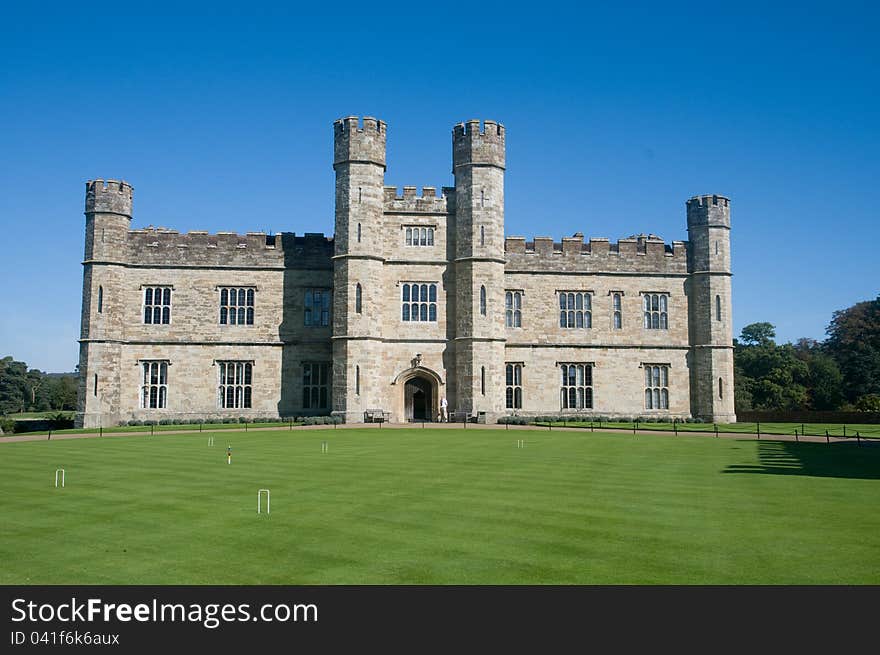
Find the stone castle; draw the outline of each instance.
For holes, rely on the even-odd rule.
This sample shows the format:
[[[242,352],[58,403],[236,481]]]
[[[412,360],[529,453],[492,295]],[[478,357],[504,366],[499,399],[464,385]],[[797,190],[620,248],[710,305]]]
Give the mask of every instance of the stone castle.
[[[497,122],[472,120],[452,128],[454,188],[385,187],[387,124],[374,118],[349,117],[334,122],[335,233],[332,239],[321,234],[210,233],[131,228],[133,188],[122,180],[87,181],[78,425],[89,427],[135,420],[294,416],[332,414],[359,423],[380,409],[391,421],[437,420],[442,398],[457,416],[492,422],[505,415],[577,414],[583,416],[697,417],[718,422],[734,422],[729,199],[719,195],[695,196],[686,202],[688,240],[668,243],[653,235],[636,235],[611,244],[607,238],[565,238],[504,236],[505,128]]]

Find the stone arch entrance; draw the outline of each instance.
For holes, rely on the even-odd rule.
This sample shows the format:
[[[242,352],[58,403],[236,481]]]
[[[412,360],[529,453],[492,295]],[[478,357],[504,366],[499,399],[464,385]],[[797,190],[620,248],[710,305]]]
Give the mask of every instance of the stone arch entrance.
[[[433,421],[436,413],[434,405],[434,393],[432,381],[419,375],[408,380],[404,385],[404,415],[406,421]]]
[[[420,365],[416,365],[399,373],[392,382],[392,387],[398,389],[393,395],[393,403],[394,415],[397,419],[405,422],[416,421],[436,421],[440,406],[440,401],[444,384],[442,379],[435,371]]]

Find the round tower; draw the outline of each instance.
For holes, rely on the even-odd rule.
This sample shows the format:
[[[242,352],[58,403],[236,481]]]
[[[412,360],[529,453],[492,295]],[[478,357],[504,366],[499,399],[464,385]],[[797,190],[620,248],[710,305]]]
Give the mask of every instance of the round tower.
[[[125,261],[125,251],[132,213],[133,187],[125,181],[96,179],[86,182],[85,214],[86,224],[85,260],[116,261]]]
[[[504,360],[505,356],[504,297],[504,175],[506,163],[505,146],[506,133],[503,125],[491,120],[471,120],[454,127],[452,137],[456,208],[454,230],[455,255],[454,266],[455,294],[449,294],[456,306],[450,316],[455,316],[455,397],[450,399],[452,409],[471,413],[486,412],[489,422],[504,412]]]
[[[335,414],[344,415],[347,422],[362,422],[364,409],[383,406],[382,400],[371,396],[379,391],[377,363],[381,361],[381,313],[378,309],[384,301],[381,288],[384,238],[382,227],[387,124],[375,118],[350,116],[334,122],[335,220],[335,238],[333,308],[333,409]]]
[[[689,289],[689,326],[691,349],[691,410],[693,415],[714,422],[735,422],[731,298],[730,231],[730,199],[720,195],[701,195],[690,198],[687,202]]]
[[[132,214],[133,187],[125,181],[96,179],[86,182],[85,212],[86,220],[83,279],[77,425],[88,427],[113,424],[118,419],[120,408],[119,387],[120,351],[119,342],[124,332],[123,299],[126,292],[124,264],[128,257],[128,236]]]

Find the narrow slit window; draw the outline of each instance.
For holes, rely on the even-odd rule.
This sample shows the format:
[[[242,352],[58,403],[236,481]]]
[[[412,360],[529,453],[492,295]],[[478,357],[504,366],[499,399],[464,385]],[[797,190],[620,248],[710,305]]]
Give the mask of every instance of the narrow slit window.
[[[103,313],[103,286],[99,284],[98,290],[97,313]]]

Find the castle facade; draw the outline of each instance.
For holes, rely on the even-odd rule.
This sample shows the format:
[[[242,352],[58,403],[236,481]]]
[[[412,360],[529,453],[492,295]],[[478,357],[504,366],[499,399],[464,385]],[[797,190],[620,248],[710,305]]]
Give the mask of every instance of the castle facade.
[[[393,188],[384,186],[387,130],[383,120],[349,117],[334,122],[335,233],[332,239],[321,234],[210,233],[131,228],[133,188],[122,180],[87,181],[78,425],[97,427],[133,420],[287,416],[333,414],[356,423],[378,410],[394,421],[436,420],[444,397],[453,413],[492,422],[508,414],[699,418],[720,422],[734,422],[729,199],[719,195],[695,196],[686,202],[688,240],[668,243],[652,235],[638,235],[611,243],[606,238],[565,238],[504,236],[505,127],[493,121],[469,121],[452,129],[454,187]]]

